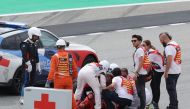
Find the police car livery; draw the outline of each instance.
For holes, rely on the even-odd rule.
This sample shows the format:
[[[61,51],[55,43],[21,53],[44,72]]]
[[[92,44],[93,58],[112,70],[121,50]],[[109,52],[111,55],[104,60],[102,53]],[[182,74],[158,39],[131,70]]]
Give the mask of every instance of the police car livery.
[[[22,60],[22,56],[20,48],[20,43],[29,37],[27,33],[29,28],[26,24],[11,22],[0,22],[0,86],[11,86],[12,90],[17,93],[19,92],[22,81],[22,75],[21,68]],[[37,85],[41,85],[45,83],[50,67],[50,59],[52,55],[56,53],[56,49],[55,46],[56,42],[59,38],[56,35],[45,29],[40,28],[42,36],[40,38],[38,45],[39,58],[40,62],[41,72],[37,72],[35,76],[35,84]],[[72,54],[76,62],[79,69],[86,64],[90,62],[97,62],[98,60],[97,55],[96,55],[94,50],[87,46],[66,42],[67,44],[66,51],[67,51]]]

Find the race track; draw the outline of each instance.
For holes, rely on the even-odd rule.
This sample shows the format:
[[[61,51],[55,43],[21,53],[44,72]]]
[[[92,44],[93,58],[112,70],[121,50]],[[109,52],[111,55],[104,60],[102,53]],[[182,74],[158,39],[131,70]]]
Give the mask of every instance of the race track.
[[[144,39],[148,39],[152,41],[156,48],[157,48],[161,51],[163,50],[162,46],[161,46],[159,41],[158,36],[160,32],[168,32],[172,35],[174,40],[175,40],[181,45],[183,54],[182,57],[183,61],[182,68],[182,73],[180,76],[177,87],[179,102],[179,109],[190,109],[187,107],[190,107],[189,101],[190,93],[189,82],[190,72],[189,74],[188,70],[190,67],[190,54],[188,44],[190,44],[190,40],[189,33],[190,35],[189,27],[190,29],[190,24],[183,24],[179,25],[173,25],[157,27],[128,30],[116,31],[99,34],[83,35],[75,37],[65,37],[64,36],[65,40],[74,42],[87,45],[91,47],[96,50],[98,55],[100,59],[105,59],[109,61],[110,61],[110,63],[114,62],[118,64],[122,67],[127,67],[131,72],[133,69],[132,54],[134,50],[131,43],[131,35],[134,34],[138,34],[142,35]],[[6,95],[5,91],[2,95],[2,89],[0,89],[0,109],[22,109],[22,105],[21,107],[18,103],[19,96],[14,96],[7,93]],[[160,109],[165,109],[165,108],[168,104],[169,100],[168,99],[168,95],[166,91],[164,78],[163,80],[162,78],[161,90]],[[147,82],[147,87],[149,86]]]
[[[174,7],[177,5],[172,3],[171,8],[169,6],[167,11],[167,9],[162,10],[161,3],[157,9],[159,10],[150,10],[154,8],[144,6],[138,7],[128,13],[125,13],[123,17],[110,18],[98,20],[92,20],[82,21],[90,18],[89,14],[82,13],[83,16],[80,18],[79,22],[70,23],[57,25],[57,24],[49,26],[43,26],[46,28],[60,36],[64,36],[65,40],[90,46],[91,48],[95,49],[100,60],[105,59],[112,63],[112,62],[116,63],[122,67],[127,67],[130,72],[133,71],[133,67],[132,54],[134,50],[131,43],[131,35],[136,34],[142,35],[144,39],[148,39],[152,41],[153,45],[161,51],[163,51],[163,47],[161,45],[159,41],[158,35],[162,32],[169,32],[177,42],[181,45],[182,49],[182,73],[180,76],[177,87],[179,102],[179,109],[189,109],[190,105],[189,101],[190,95],[190,82],[189,84],[190,75],[189,71],[190,65],[190,53],[189,49],[190,39],[190,11],[189,6],[190,2],[185,3],[181,3],[180,7]],[[18,101],[20,96],[10,94],[9,88],[0,87],[0,109],[23,109],[23,107],[19,105]],[[165,81],[163,77],[161,85],[161,90],[160,109],[164,109],[168,105],[169,101],[168,95],[165,86]],[[60,23],[64,15],[60,17],[56,23]],[[16,17],[11,20],[18,19],[21,17]],[[101,13],[98,17],[103,17]],[[71,17],[68,17],[68,18],[70,22]],[[147,87],[149,87],[149,83],[147,83]],[[173,11],[168,12],[169,9]],[[41,22],[44,22],[42,18]],[[66,37],[70,35],[72,37]],[[23,20],[28,20],[27,18]],[[156,14],[153,12],[157,12]],[[167,7],[168,5],[164,6]]]

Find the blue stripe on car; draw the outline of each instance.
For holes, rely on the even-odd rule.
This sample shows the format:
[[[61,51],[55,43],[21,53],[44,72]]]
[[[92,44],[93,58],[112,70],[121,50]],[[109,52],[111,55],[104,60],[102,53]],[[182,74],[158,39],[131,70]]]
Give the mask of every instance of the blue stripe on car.
[[[21,57],[22,57],[21,51],[19,50],[7,50],[3,49],[0,51],[7,53],[9,53],[16,56]]]

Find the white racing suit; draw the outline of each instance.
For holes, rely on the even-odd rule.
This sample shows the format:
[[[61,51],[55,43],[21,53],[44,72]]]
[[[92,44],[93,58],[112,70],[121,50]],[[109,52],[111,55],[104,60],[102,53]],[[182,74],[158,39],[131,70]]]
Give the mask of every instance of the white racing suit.
[[[84,86],[87,84],[91,87],[95,95],[95,109],[101,109],[101,88],[106,87],[106,80],[105,75],[104,75],[101,73],[107,71],[103,69],[102,66],[97,63],[92,63],[85,65],[79,72],[77,80],[77,88],[75,94],[75,99],[80,101],[83,90]],[[97,78],[100,77],[100,80]]]

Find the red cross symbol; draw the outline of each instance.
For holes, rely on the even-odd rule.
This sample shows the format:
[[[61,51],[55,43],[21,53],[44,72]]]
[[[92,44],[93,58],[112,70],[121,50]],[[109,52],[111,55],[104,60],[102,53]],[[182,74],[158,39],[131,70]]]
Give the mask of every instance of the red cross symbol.
[[[34,101],[34,109],[56,109],[56,105],[55,107],[56,103],[55,102],[51,102],[47,101],[49,100],[49,95],[47,94],[42,94],[41,97],[41,101]]]

